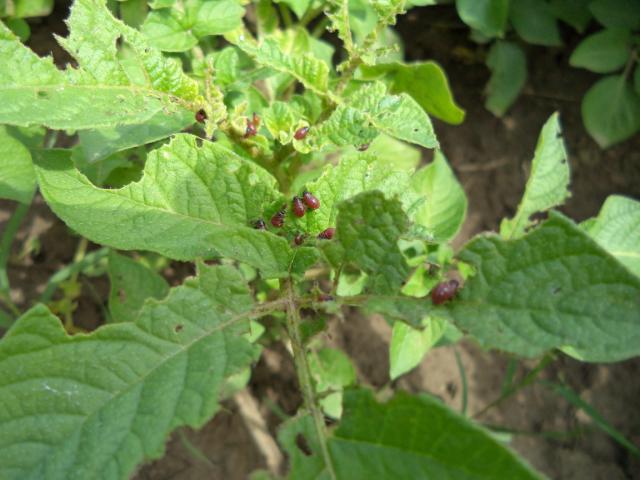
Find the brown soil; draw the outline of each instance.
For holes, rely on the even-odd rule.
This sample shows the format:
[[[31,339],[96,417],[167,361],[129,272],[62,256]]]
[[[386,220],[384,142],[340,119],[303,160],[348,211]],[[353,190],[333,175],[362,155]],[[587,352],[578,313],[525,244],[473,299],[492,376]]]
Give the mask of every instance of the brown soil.
[[[580,100],[596,76],[568,67],[568,55],[578,39],[568,30],[564,32],[568,48],[546,49],[527,47],[530,74],[524,93],[504,118],[497,119],[483,108],[483,89],[490,74],[483,63],[485,49],[467,40],[467,30],[458,22],[451,7],[417,8],[399,22],[398,28],[406,43],[409,60],[434,59],[443,65],[450,79],[456,99],[468,113],[464,125],[453,127],[436,121],[436,129],[444,151],[456,171],[469,197],[469,217],[456,243],[460,244],[477,232],[496,229],[501,218],[514,214],[523,190],[529,164],[541,126],[552,112],[560,111],[573,173],[573,197],[563,210],[578,221],[595,215],[606,196],[615,193],[640,196],[640,140],[639,136],[603,152],[585,132],[580,116]],[[510,444],[542,472],[555,479],[640,479],[640,460],[591,425],[590,418],[542,385],[538,383],[527,387],[478,418],[482,422],[515,431]],[[200,431],[184,430],[171,436],[165,457],[142,467],[134,478],[143,480],[178,479],[245,479],[253,469],[265,467],[265,463],[233,401],[225,401],[221,412]],[[459,353],[468,383],[468,412],[471,416],[499,396],[510,357],[503,353],[481,351],[471,340],[452,347],[439,348],[429,353],[420,367],[391,385],[395,388],[435,394],[456,409],[462,406],[463,388],[454,353]],[[640,359],[608,365],[583,364],[559,354],[557,360],[543,371],[540,379],[565,382],[599,411],[610,424],[640,446]],[[78,241],[52,214],[40,198],[34,204],[13,248],[17,255],[32,237],[41,240],[40,250],[12,263],[9,273],[15,300],[21,308],[30,305],[41,294],[49,276],[71,260]],[[391,330],[381,317],[366,318],[354,311],[345,311],[345,319],[334,319],[325,338],[328,343],[344,348],[355,362],[361,381],[376,387],[388,386],[388,343]],[[281,420],[276,411],[292,416],[300,404],[293,367],[287,351],[278,344],[266,349],[254,371],[249,390],[261,403],[261,410],[273,434]],[[95,329],[109,288],[104,277],[83,278],[83,289],[76,318],[81,326]],[[59,21],[65,14],[61,6],[55,18],[32,25],[35,33],[30,45],[41,54],[54,50],[50,41],[50,31],[65,32]],[[518,364],[516,378],[522,378],[537,362],[521,360]],[[14,205],[0,201],[0,226],[5,222]],[[187,274],[190,268],[181,263],[172,266],[177,278]],[[192,445],[199,449],[206,459],[193,454]]]

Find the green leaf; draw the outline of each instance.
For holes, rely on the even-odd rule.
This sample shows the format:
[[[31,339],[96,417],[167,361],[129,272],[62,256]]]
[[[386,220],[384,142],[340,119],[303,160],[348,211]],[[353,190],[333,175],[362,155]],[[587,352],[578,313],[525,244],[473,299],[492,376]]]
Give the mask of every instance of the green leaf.
[[[554,113],[547,121],[543,127],[539,137],[524,194],[514,218],[510,220],[505,219],[501,222],[500,231],[501,235],[506,238],[520,238],[532,223],[531,216],[538,212],[542,212],[563,204],[570,195],[568,188],[570,180],[570,171],[567,154],[564,144],[558,114]]]
[[[636,275],[640,276],[640,202],[623,196],[613,195],[607,198],[597,218],[587,229],[589,235],[620,262]]]
[[[278,101],[274,101],[268,108],[262,111],[262,118],[266,127],[274,138],[282,144],[288,144],[293,140],[293,136],[299,125],[302,115],[297,111],[288,103]]]
[[[307,189],[319,199],[321,208],[307,213],[301,222],[303,226],[302,230],[314,235],[329,227],[336,227],[339,204],[363,192],[371,190],[378,190],[382,192],[388,197],[400,196],[406,209],[418,196],[410,191],[410,178],[411,170],[390,167],[384,158],[379,158],[367,152],[363,154],[344,155],[337,166],[327,165],[319,179],[307,185]]]
[[[524,86],[527,76],[527,70],[526,57],[520,47],[515,44],[503,41],[496,41],[492,46],[487,57],[486,63],[491,72],[491,77],[487,86],[487,98],[484,106],[496,116],[503,116],[516,99]]]
[[[634,86],[634,87],[636,94],[640,95],[640,65],[639,65],[635,68],[633,80]]]
[[[589,4],[589,8],[598,22],[606,27],[613,28],[617,27],[624,28],[628,28],[634,30],[640,28],[640,3],[635,0],[594,0]]]
[[[337,419],[341,417],[342,413],[342,392],[343,388],[354,384],[356,380],[356,372],[349,358],[342,351],[328,348],[324,348],[316,352],[312,352],[309,358],[309,366],[315,385],[316,392],[322,396],[319,402],[324,412],[331,417]]]
[[[303,17],[305,13],[308,9],[312,2],[312,0],[273,0],[277,3],[283,3],[287,5],[296,15],[299,19]]]
[[[266,37],[258,44],[247,33],[243,31],[239,33],[235,32],[226,36],[227,39],[253,58],[259,65],[270,67],[277,71],[290,75],[306,87],[316,93],[324,96],[328,95],[329,66],[323,61],[310,53],[298,55],[290,55],[283,51],[279,43],[278,38],[274,36]]]
[[[157,51],[149,47],[141,34],[113,18],[101,0],[76,0],[67,21],[70,32],[66,38],[58,38],[59,43],[77,60],[79,67],[59,71],[49,57],[41,58],[23,45],[4,25],[0,24],[0,115],[0,122],[21,126],[44,125],[54,129],[83,129],[142,123],[161,111],[168,116],[193,107],[191,102],[200,102],[197,84],[183,73],[180,64],[174,60],[165,58]],[[137,66],[135,73],[118,59],[117,38],[121,40],[133,50]]]
[[[629,138],[640,129],[640,96],[623,76],[608,76],[601,79],[592,86],[583,98],[581,107],[583,122],[588,132],[602,148],[606,148]]]
[[[109,300],[109,309],[112,316],[111,320],[115,322],[134,321],[147,299],[162,299],[168,294],[169,287],[166,281],[158,274],[141,263],[130,258],[111,251],[109,255],[108,272],[111,285]]]
[[[587,27],[592,17],[591,13],[588,8],[589,4],[592,0],[551,0],[550,5],[552,12],[555,17],[572,26],[578,33],[583,33]]]
[[[630,55],[631,31],[624,29],[606,29],[589,36],[582,40],[572,54],[569,61],[572,66],[585,68],[594,72],[601,73],[607,73],[615,71],[623,67],[626,63]]]
[[[390,91],[395,94],[400,93],[407,93],[429,114],[451,124],[461,124],[466,112],[455,103],[445,72],[436,62],[429,61],[419,63],[405,64],[398,62],[383,64],[378,64],[374,66],[361,66],[360,68],[365,78],[375,78],[380,75],[388,75],[390,86]]]
[[[19,141],[9,134],[5,127],[0,127],[0,198],[14,200],[26,204],[30,203],[34,193],[36,184],[31,155],[28,149]]]
[[[198,39],[190,28],[186,24],[183,12],[172,8],[162,9],[151,11],[142,26],[141,30],[148,39],[150,45],[163,51],[174,52],[181,52],[186,51],[194,47],[198,43]]]
[[[426,354],[440,339],[444,334],[448,321],[434,317],[429,317],[423,329],[416,329],[402,322],[395,322],[393,326],[389,357],[390,359],[390,379],[394,380],[418,366]]]
[[[423,226],[433,235],[433,242],[442,243],[451,239],[456,235],[466,216],[467,200],[464,191],[450,168],[446,159],[440,150],[436,150],[433,162],[416,172],[412,178],[412,186],[417,193],[426,197],[425,202],[419,206],[414,215],[414,221]]]
[[[640,308],[640,279],[629,272],[597,244],[585,232],[559,213],[551,212],[549,220],[524,238],[509,241],[493,236],[479,237],[471,241],[459,254],[458,258],[474,267],[477,274],[466,281],[457,298],[447,307],[458,326],[475,336],[484,347],[494,347],[528,357],[539,355],[552,348],[570,346],[579,351],[590,361],[608,362],[622,360],[640,354],[640,323],[637,313]]]
[[[368,284],[371,291],[379,293],[398,291],[408,276],[409,270],[405,260],[397,245],[398,238],[408,229],[409,222],[398,199],[387,200],[381,191],[370,191],[361,193],[355,197],[340,204],[335,236],[332,242],[341,248],[343,262],[352,263],[369,276]]]
[[[371,392],[364,390],[347,390],[344,395],[344,414],[335,432],[328,440],[329,453],[338,480],[457,479],[489,480],[496,479],[531,480],[544,478],[529,467],[526,463],[493,437],[493,435],[468,419],[455,413],[439,401],[425,395],[415,396],[402,392],[398,393],[386,403],[378,403]],[[280,433],[279,438],[292,459],[289,479],[328,478],[310,416],[304,416],[288,422]],[[299,446],[299,438],[305,439],[311,455],[305,455]]]
[[[161,112],[153,116],[143,124],[118,126],[99,129],[85,130],[79,131],[80,144],[88,162],[92,163],[103,159],[114,153],[160,140],[179,132],[195,122],[193,112],[184,110],[174,115],[168,116]]]
[[[14,11],[12,17],[19,18],[40,17],[49,15],[53,9],[54,1],[52,0],[15,0],[14,5]]]
[[[178,52],[189,50],[197,44],[199,39],[209,35],[221,35],[231,31],[241,26],[244,9],[237,0],[186,0],[184,11],[174,8],[158,9],[149,14],[142,27],[142,31],[149,39],[151,45],[163,51]]]
[[[532,44],[548,46],[557,46],[562,45],[562,41],[559,31],[556,19],[549,4],[545,1],[537,0],[510,0],[509,13],[509,17],[514,28],[518,35],[527,42]]]
[[[348,8],[348,16],[343,15],[339,22],[333,22],[332,27],[338,31],[342,40],[345,44],[345,50],[347,44],[346,35],[342,34],[343,27],[341,26],[344,21],[342,18],[347,18],[349,28],[352,32],[356,43],[360,44],[364,42],[366,37],[374,31],[378,22],[378,16],[374,9],[371,1],[363,0],[339,0],[337,3],[342,5],[347,4]]]
[[[128,152],[120,152],[109,156],[98,162],[89,163],[79,145],[72,149],[71,157],[76,168],[96,186],[100,186],[119,187],[140,179],[142,172],[144,162],[146,158],[146,153],[138,151]],[[131,161],[135,159],[140,161]]]
[[[188,260],[217,254],[242,261],[262,270],[265,276],[286,276],[297,255],[303,263],[298,266],[303,269],[307,261],[313,261],[308,248],[297,248],[294,252],[285,239],[269,232],[253,229],[253,221],[263,217],[264,209],[280,198],[274,178],[255,164],[216,144],[206,141],[199,147],[195,136],[180,134],[171,143],[149,153],[142,180],[119,189],[98,189],[76,170],[65,151],[54,151],[38,158],[36,171],[40,188],[47,202],[58,216],[72,228],[93,241],[122,250],[140,249],[154,251],[175,259]]]
[[[433,311],[432,303],[423,298],[417,298],[401,295],[371,295],[368,299],[364,306],[365,310],[370,313],[377,313],[382,315],[389,320],[397,320],[405,322],[414,327],[418,328],[422,327],[423,319]]]
[[[304,153],[313,150],[320,150],[332,146],[357,146],[370,143],[381,132],[401,140],[420,145],[426,148],[436,148],[438,144],[430,119],[413,98],[406,94],[386,95],[386,86],[381,82],[372,82],[364,85],[350,96],[345,103],[340,104],[326,121],[311,129],[303,142],[294,142],[294,146]]]
[[[507,23],[509,4],[509,0],[456,0],[456,7],[459,15],[463,22],[472,28],[480,31],[485,35],[489,37],[503,37]]]
[[[31,30],[28,23],[24,20],[20,18],[7,18],[3,20],[8,28],[16,35],[17,35],[22,42],[26,42],[30,38]]]
[[[146,0],[126,0],[119,3],[120,15],[123,21],[128,25],[134,28],[139,28],[147,17],[148,11],[148,5]]]
[[[238,272],[227,266],[212,267],[200,266],[199,276],[172,290],[166,300],[147,303],[135,321],[104,326],[92,333],[72,336],[66,335],[59,320],[42,305],[36,306],[20,318],[0,342],[0,397],[3,401],[0,417],[4,432],[0,441],[0,478],[61,480],[97,478],[114,479],[129,478],[137,465],[146,459],[159,458],[163,453],[165,441],[170,431],[182,425],[198,428],[205,424],[218,408],[218,393],[225,379],[252,363],[254,347],[241,336],[247,330],[252,306],[250,293]]]
[[[418,165],[422,158],[422,154],[420,150],[404,142],[395,139],[385,134],[381,134],[374,139],[367,150],[367,153],[372,156],[377,157],[378,161],[384,163],[394,170],[407,171],[413,171]]]

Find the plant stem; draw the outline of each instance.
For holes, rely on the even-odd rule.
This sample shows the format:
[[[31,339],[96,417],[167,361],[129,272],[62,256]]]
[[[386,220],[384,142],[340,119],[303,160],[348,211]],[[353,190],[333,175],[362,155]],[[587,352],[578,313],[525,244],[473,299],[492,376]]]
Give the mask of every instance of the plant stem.
[[[291,341],[295,365],[298,378],[303,395],[304,402],[307,409],[312,415],[322,454],[329,476],[332,480],[336,480],[336,476],[326,442],[327,433],[323,415],[317,402],[311,378],[311,374],[307,358],[301,338],[300,327],[300,317],[294,294],[292,281],[289,279],[286,284],[287,306],[287,329]]]
[[[7,264],[10,256],[12,244],[22,222],[29,210],[30,204],[19,203],[7,223],[4,231],[0,240],[0,297],[5,305],[10,309],[12,314],[16,316],[20,316],[20,311],[12,301],[10,295],[10,287],[7,270]]]
[[[279,5],[278,3],[279,10],[284,24],[286,28],[290,28],[292,26],[293,22],[289,9],[283,4],[281,2]]]
[[[44,292],[43,292],[38,301],[42,303],[47,303],[52,297],[60,283],[68,279],[69,277],[82,271],[86,268],[95,264],[107,255],[109,250],[109,249],[105,247],[89,253],[77,262],[74,262],[60,270],[51,277]]]
[[[30,204],[19,203],[7,223],[0,242],[0,291],[9,292],[9,283],[7,273],[7,265],[11,250],[11,246],[21,224],[29,209]]]
[[[457,348],[453,347],[456,363],[460,374],[462,387],[462,395],[461,414],[465,416],[467,415],[468,393],[468,387],[466,373],[461,357]]]

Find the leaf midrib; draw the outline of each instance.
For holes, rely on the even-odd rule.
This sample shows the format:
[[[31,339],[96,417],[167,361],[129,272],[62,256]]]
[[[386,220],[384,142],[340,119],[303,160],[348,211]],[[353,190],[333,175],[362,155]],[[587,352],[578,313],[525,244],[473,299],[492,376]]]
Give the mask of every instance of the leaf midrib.
[[[138,386],[145,382],[147,378],[178,355],[183,353],[189,349],[195,344],[207,337],[212,335],[243,320],[250,318],[255,314],[254,310],[253,310],[238,315],[223,323],[216,325],[213,329],[205,331],[203,334],[195,337],[188,344],[176,344],[176,350],[167,356],[143,375],[123,389],[114,393],[92,411],[86,415],[73,431],[75,432],[82,431],[86,423],[106,406],[130,392],[133,388]],[[60,448],[60,445],[51,449],[49,454],[41,459],[43,460],[37,464],[35,468],[29,471],[30,474],[42,465],[43,461]],[[141,329],[145,333],[154,336],[150,333]],[[139,325],[135,325],[136,328],[140,329]]]

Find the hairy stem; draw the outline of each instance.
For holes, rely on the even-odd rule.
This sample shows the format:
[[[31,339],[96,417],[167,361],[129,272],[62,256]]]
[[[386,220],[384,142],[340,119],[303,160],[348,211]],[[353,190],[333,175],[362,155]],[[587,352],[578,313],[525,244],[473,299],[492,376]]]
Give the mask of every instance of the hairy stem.
[[[307,409],[311,414],[313,418],[316,431],[321,448],[324,461],[330,478],[335,480],[336,476],[326,442],[327,433],[323,415],[317,401],[312,383],[310,370],[308,361],[301,338],[300,327],[300,317],[297,304],[296,305],[292,281],[290,280],[286,284],[287,312],[287,329],[291,341],[295,365],[299,383],[302,391],[305,405]]]

